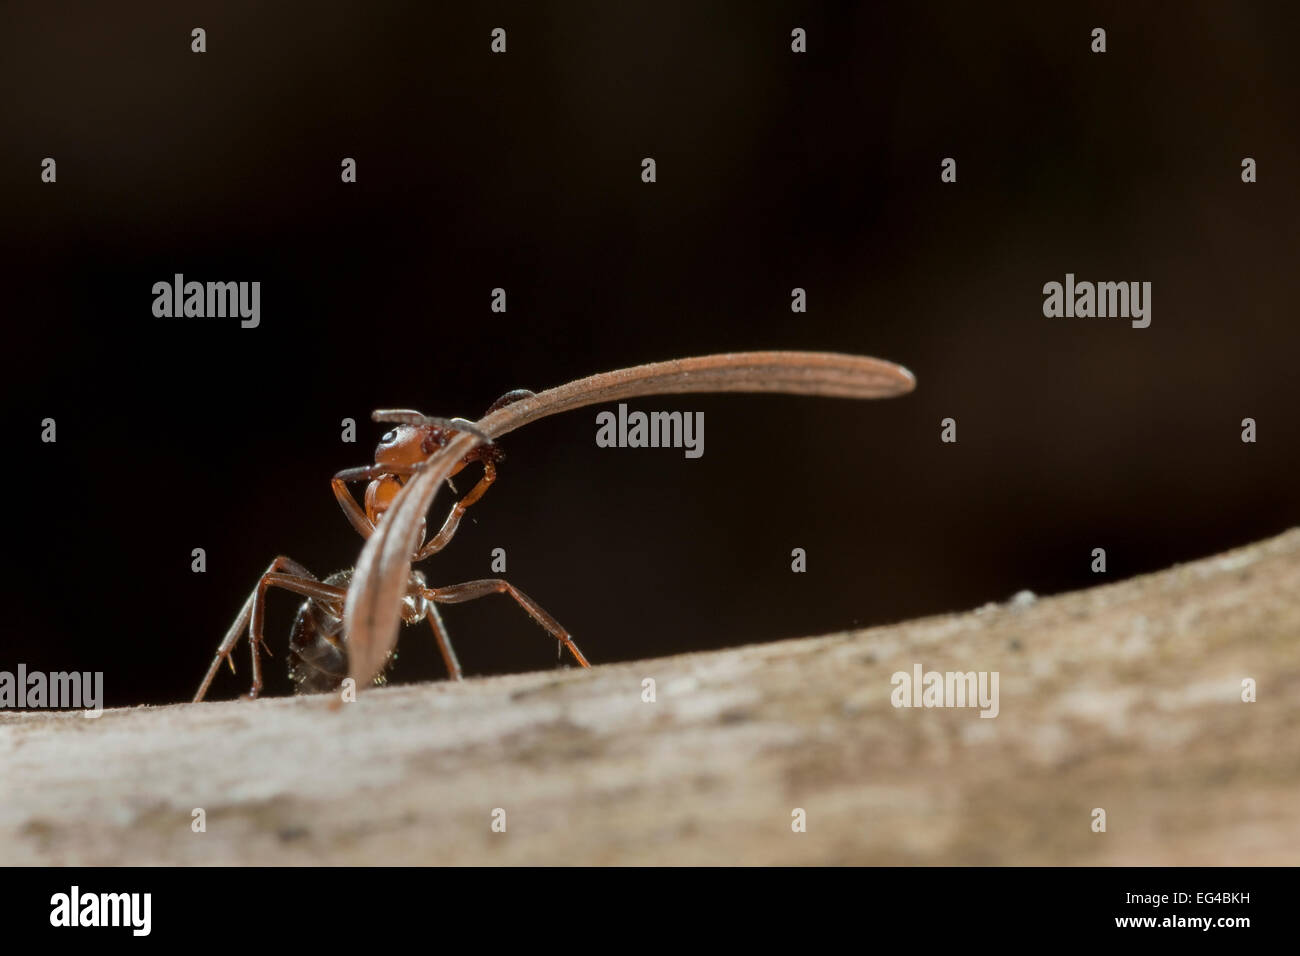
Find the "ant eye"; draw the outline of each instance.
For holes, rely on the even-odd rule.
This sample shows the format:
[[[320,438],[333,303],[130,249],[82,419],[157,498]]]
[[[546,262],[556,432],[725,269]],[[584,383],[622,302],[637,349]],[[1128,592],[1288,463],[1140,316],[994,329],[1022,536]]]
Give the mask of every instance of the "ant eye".
[[[397,429],[391,429],[381,437],[381,444],[388,444],[394,442],[397,437]]]

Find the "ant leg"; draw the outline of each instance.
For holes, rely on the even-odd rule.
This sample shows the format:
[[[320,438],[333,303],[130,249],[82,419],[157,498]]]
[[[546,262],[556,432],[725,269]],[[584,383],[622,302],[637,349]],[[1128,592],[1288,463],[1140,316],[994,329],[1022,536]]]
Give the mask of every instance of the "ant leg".
[[[336,499],[354,529],[366,540],[374,533],[374,526],[347,487],[347,482],[369,480],[386,475],[418,474],[419,466],[374,465],[348,469],[338,472],[330,482]],[[438,533],[421,547],[412,561],[420,561],[441,550],[453,537],[466,510],[481,498],[496,479],[495,465],[490,461],[484,461],[484,474],[476,486],[453,506]]]
[[[367,541],[376,528],[347,486],[349,482],[368,481],[389,475],[398,476],[409,476],[418,472],[418,466],[372,465],[346,469],[339,472],[331,479],[331,486],[337,501],[351,525]]]
[[[355,469],[338,473],[331,481],[332,490],[345,515],[354,528],[363,538],[368,540],[374,530],[374,526],[347,486],[348,477]]]
[[[495,464],[487,459],[483,464],[484,470],[483,475],[474,488],[453,505],[438,533],[421,547],[413,559],[413,563],[422,560],[439,551],[451,540],[458,528],[460,521],[466,510],[480,499],[496,480]]]
[[[193,700],[195,703],[202,701],[223,660],[229,659],[232,649],[248,625],[256,592],[256,588],[245,602],[239,614],[221,641],[213,660]],[[285,569],[301,576],[309,578],[313,577],[308,570],[291,559],[280,555],[268,567],[264,575]]]
[[[564,645],[582,667],[586,668],[590,665],[564,628],[547,612],[521,591],[503,579],[482,579],[452,586],[424,589],[425,596],[438,603],[462,603],[497,593],[509,594],[531,617]]]
[[[438,646],[448,670],[450,679],[458,681],[463,680],[463,673],[457,657],[451,644],[448,632],[434,603],[429,601],[427,617],[434,633]]]
[[[305,576],[268,571],[259,581],[252,598],[250,631],[253,673],[249,697],[255,700],[259,695],[262,686],[258,648],[265,648],[269,656],[271,652],[263,637],[263,629],[265,610],[265,595],[268,588],[274,586],[326,603],[341,605],[346,596],[346,589],[321,582],[309,574]]]
[[[262,627],[265,589],[273,584],[308,596],[331,601],[341,601],[346,595],[346,590],[321,583],[305,568],[291,559],[281,556],[275,559],[260,578],[257,586],[249,596],[236,619],[223,639],[193,701],[202,701],[222,661],[229,659],[234,646],[251,620],[250,641],[252,655],[253,683],[249,696],[256,698],[262,686],[258,645],[266,646],[262,636]]]
[[[354,528],[364,539],[369,539],[375,527],[348,487],[348,482],[369,481],[388,475],[404,476],[416,473],[418,469],[411,466],[381,465],[371,465],[346,469],[339,472],[331,479],[331,486],[337,501],[348,520]]]

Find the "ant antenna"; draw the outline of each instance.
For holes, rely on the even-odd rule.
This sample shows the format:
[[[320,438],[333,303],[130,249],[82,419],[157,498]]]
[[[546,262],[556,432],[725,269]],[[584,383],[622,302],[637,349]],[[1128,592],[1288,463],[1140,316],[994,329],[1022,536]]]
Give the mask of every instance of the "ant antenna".
[[[381,409],[373,412],[371,417],[374,422],[400,424],[412,426],[435,426],[472,434],[490,443],[491,437],[478,428],[475,423],[463,418],[454,418],[450,419],[425,415],[417,411],[402,409]]]

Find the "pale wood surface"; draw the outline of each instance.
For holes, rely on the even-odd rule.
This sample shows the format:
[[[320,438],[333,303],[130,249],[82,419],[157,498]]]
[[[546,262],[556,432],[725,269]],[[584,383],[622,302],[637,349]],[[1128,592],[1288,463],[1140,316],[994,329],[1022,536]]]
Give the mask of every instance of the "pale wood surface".
[[[1300,529],[1274,539],[1153,575],[1075,593],[856,632],[592,669],[382,689],[332,713],[321,697],[109,710],[97,721],[70,714],[0,714],[0,862],[10,864],[477,863],[1300,864]],[[999,670],[1002,713],[983,720],[972,710],[894,709],[889,676],[916,663],[934,670]],[[1258,681],[1258,703],[1240,701],[1243,677]],[[1094,806],[1108,811],[1108,833],[1089,829]],[[808,833],[790,832],[794,807],[808,811]],[[490,832],[491,811],[507,810],[507,833]],[[657,680],[657,703],[641,702],[641,680]],[[190,831],[194,807],[206,808],[207,833]]]

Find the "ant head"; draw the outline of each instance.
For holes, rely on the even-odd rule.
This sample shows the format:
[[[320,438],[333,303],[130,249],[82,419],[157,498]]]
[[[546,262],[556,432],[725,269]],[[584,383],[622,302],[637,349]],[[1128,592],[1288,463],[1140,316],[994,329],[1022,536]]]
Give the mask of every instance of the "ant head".
[[[376,411],[371,418],[377,421],[395,423],[394,427],[383,436],[375,452],[375,464],[380,465],[395,465],[410,466],[417,465],[446,444],[462,430],[480,434],[474,424],[464,419],[446,419],[429,417],[411,410]]]
[[[439,447],[446,443],[454,432],[437,426],[421,426],[402,424],[394,427],[384,434],[376,448],[374,460],[377,465],[413,466],[423,461]]]

